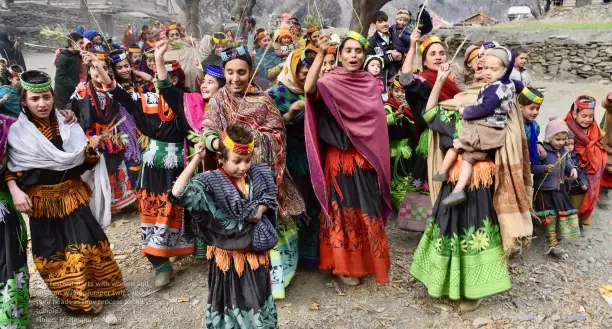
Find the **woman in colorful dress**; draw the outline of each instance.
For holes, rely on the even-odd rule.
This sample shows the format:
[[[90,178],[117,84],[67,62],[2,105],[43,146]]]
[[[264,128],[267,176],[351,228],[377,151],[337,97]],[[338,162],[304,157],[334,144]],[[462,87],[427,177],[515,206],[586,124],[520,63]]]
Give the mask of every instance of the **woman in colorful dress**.
[[[251,129],[255,139],[255,149],[253,157],[253,163],[267,163],[272,171],[279,191],[278,196],[279,207],[278,212],[281,219],[277,220],[278,244],[271,252],[271,268],[273,295],[275,299],[283,299],[285,295],[285,290],[294,276],[298,260],[297,219],[304,214],[305,209],[304,202],[299,193],[287,170],[286,163],[286,136],[283,118],[272,100],[267,93],[258,91],[251,91],[249,83],[254,73],[250,55],[246,46],[240,46],[223,51],[221,55],[224,61],[224,72],[227,84],[214,95],[209,102],[208,108],[204,115],[203,130],[207,149],[214,153],[219,149],[220,137],[224,129],[236,123],[247,126]]]
[[[474,166],[470,185],[466,192],[467,198],[466,203],[453,207],[444,207],[440,202],[451,193],[458,178],[461,161],[459,158],[450,174],[450,179],[442,185],[435,202],[423,236],[412,259],[411,274],[425,285],[429,294],[434,298],[446,296],[453,300],[461,300],[459,307],[462,312],[469,312],[478,308],[483,298],[508,291],[511,287],[508,269],[505,260],[504,251],[496,209],[494,205],[494,190],[497,177],[495,163],[490,160],[479,162]],[[431,111],[445,111],[437,104],[451,69],[444,70],[440,69],[434,79],[434,85],[426,107]],[[429,152],[433,154],[439,151],[440,146],[435,143],[429,143]],[[515,109],[516,125],[520,131],[522,130],[517,109]]]
[[[112,198],[110,205],[112,213],[117,212],[135,202],[136,196],[133,191],[133,183],[130,179],[127,161],[139,161],[139,147],[132,117],[103,89],[102,82],[96,68],[90,63],[87,67],[89,80],[85,86],[77,89],[67,105],[79,118],[78,122],[88,137],[103,135],[117,122],[124,120],[118,127],[117,131],[109,131],[102,140],[102,147],[104,159],[109,177]],[[96,54],[100,60],[99,63],[104,70],[108,71],[108,56],[104,54]],[[123,54],[124,59],[131,72],[131,67],[127,61],[127,56]]]
[[[168,191],[184,166],[186,136],[189,130],[183,111],[174,112],[169,107],[163,97],[156,93],[150,92],[127,91],[109,77],[100,64],[94,63],[100,76],[105,89],[110,93],[115,101],[123,105],[134,118],[136,126],[144,137],[146,145],[141,157],[142,165],[135,185],[141,222],[141,243],[142,253],[148,258],[155,270],[155,286],[166,286],[175,276],[174,270],[169,258],[193,253],[194,249],[190,233],[185,226],[183,209],[170,203],[168,199]],[[174,85],[185,88],[178,69],[169,78],[157,81],[157,90]],[[156,51],[156,61],[163,62],[162,52]],[[88,61],[97,60],[89,55],[83,57]],[[163,46],[165,41],[158,43]]]
[[[423,113],[437,75],[440,65],[448,61],[446,49],[439,36],[429,36],[423,41],[418,49],[422,57],[423,71],[417,75],[413,74],[413,63],[418,41],[421,36],[419,29],[411,33],[411,45],[401,70],[400,81],[405,90],[405,97],[408,103],[410,111],[414,118],[412,130],[418,138],[409,138],[409,145],[412,150],[410,184],[413,190],[407,193],[398,213],[398,224],[400,228],[418,231],[424,231],[432,209],[432,201],[429,194],[430,190],[428,175],[428,155],[429,131],[423,118]],[[455,83],[453,77],[449,77],[445,82],[440,96],[439,101],[450,99],[460,92]]]
[[[331,270],[346,285],[358,285],[362,277],[374,275],[378,284],[388,283],[390,264],[389,246],[385,230],[385,223],[391,213],[390,190],[390,171],[389,142],[387,134],[380,134],[387,129],[383,104],[376,80],[372,75],[362,69],[368,44],[367,39],[352,30],[339,48],[339,59],[343,64],[319,78],[320,71],[329,46],[327,35],[319,36],[320,51],[316,57],[305,82],[306,103],[305,126],[306,145],[312,185],[325,215],[320,217],[320,270]]]
[[[271,293],[269,266],[270,262],[269,250],[274,246],[274,238],[260,240],[261,227],[274,234],[275,212],[277,205],[277,190],[271,170],[265,163],[251,164],[254,147],[253,135],[249,129],[238,125],[228,126],[224,132],[217,156],[221,164],[219,169],[198,174],[192,178],[193,174],[204,158],[203,143],[196,145],[197,151],[192,161],[179,177],[173,187],[172,192],[174,201],[189,210],[193,217],[193,222],[196,234],[208,245],[206,254],[209,261],[208,298],[206,310],[206,329],[258,328],[278,329],[275,303]]]
[[[299,233],[299,261],[307,264],[318,265],[319,259],[319,243],[318,238],[321,209],[311,184],[304,135],[304,83],[309,69],[316,54],[313,49],[294,50],[289,56],[284,65],[284,69],[278,77],[278,83],[271,88],[268,92],[283,116],[285,123],[287,138],[287,168],[305,202],[307,221],[300,226]]]
[[[3,180],[0,184],[0,238],[0,286],[3,296],[8,296],[0,301],[0,328],[8,328],[25,329],[29,322],[29,279],[26,250],[28,241],[26,225],[20,213],[13,203],[10,191],[20,191],[15,181],[10,181],[8,187]],[[9,128],[17,119],[0,114],[0,173],[4,173],[7,157],[7,143]]]
[[[255,74],[258,79],[258,85],[262,86],[270,83],[276,80],[282,69],[282,66],[284,62],[282,58],[275,53],[274,48],[272,48],[272,37],[264,30],[259,30],[255,38],[256,44],[256,48],[254,58],[254,64],[256,68],[258,68]]]
[[[34,263],[43,280],[68,311],[98,314],[104,309],[100,299],[121,297],[126,291],[120,270],[116,262],[108,240],[99,223],[101,219],[95,205],[103,202],[104,197],[97,187],[109,182],[104,164],[99,162],[100,156],[101,136],[94,136],[88,139],[80,126],[66,124],[62,115],[53,108],[54,100],[50,77],[41,71],[26,71],[20,75],[24,92],[20,98],[25,110],[10,128],[8,139],[9,149],[8,171],[4,177],[10,185],[16,183],[23,191],[11,190],[16,207],[29,215],[33,257]],[[81,177],[86,171],[93,170],[94,192]],[[94,200],[94,207],[90,208],[90,199]]]

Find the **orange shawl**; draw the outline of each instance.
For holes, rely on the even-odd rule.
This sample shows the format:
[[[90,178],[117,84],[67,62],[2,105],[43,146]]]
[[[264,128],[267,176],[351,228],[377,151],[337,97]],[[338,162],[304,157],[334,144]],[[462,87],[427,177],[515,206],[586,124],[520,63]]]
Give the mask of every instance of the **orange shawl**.
[[[577,155],[579,166],[585,169],[587,173],[589,185],[588,189],[578,211],[580,219],[585,219],[590,218],[599,197],[601,180],[606,166],[607,155],[601,142],[603,135],[595,120],[586,130],[581,128],[574,120],[571,109],[567,115],[565,120],[569,128],[575,135],[575,152]]]

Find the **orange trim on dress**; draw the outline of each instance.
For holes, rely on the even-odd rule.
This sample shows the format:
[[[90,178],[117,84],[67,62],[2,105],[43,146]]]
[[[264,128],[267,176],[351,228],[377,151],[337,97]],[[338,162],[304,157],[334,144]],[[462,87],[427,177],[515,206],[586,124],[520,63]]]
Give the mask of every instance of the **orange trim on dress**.
[[[327,151],[325,163],[326,179],[326,183],[329,193],[331,192],[330,183],[333,184],[334,188],[342,200],[345,200],[337,182],[336,177],[341,174],[349,176],[354,175],[355,169],[355,165],[363,170],[374,170],[373,166],[351,145],[348,150],[344,151],[330,145]],[[331,176],[332,182],[329,181]]]
[[[233,260],[234,269],[240,278],[243,275],[245,267],[245,262],[248,263],[251,270],[256,270],[261,267],[268,268],[270,260],[269,256],[269,252],[261,253],[256,253],[245,250],[236,250],[230,251],[215,247],[216,246],[207,246],[207,260],[212,260],[214,256],[216,265],[225,273],[230,269]]]

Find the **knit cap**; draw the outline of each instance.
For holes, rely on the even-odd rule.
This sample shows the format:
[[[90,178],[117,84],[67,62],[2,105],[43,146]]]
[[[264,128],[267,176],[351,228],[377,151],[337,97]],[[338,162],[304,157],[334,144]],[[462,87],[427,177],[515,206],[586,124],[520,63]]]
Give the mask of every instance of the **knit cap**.
[[[547,126],[546,125],[545,135],[545,139],[547,142],[551,140],[556,134],[564,132],[569,134],[569,129],[565,121],[555,116],[553,116],[549,118],[549,122]]]
[[[364,65],[364,69],[366,69],[366,71],[369,64],[372,60],[376,60],[380,62],[381,68],[381,70],[384,69],[384,61],[382,58],[382,57],[374,55],[369,55],[368,57],[367,55]]]
[[[502,47],[496,47],[488,54],[499,58],[504,64],[507,68],[510,62],[510,58],[509,55],[508,50]]]
[[[404,8],[400,9],[399,9],[396,15],[396,20],[400,18],[403,18],[407,20],[410,20],[411,16],[411,14],[409,10],[407,9],[402,9]]]

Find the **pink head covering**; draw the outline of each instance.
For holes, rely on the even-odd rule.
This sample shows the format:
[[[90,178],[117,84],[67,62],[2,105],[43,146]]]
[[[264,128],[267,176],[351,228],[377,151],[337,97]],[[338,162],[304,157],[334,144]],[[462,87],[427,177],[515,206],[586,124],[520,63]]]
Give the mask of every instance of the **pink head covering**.
[[[550,141],[556,134],[564,132],[567,133],[569,132],[569,129],[565,121],[555,116],[553,116],[549,118],[549,122],[546,127],[545,134],[545,139],[546,141]]]

